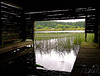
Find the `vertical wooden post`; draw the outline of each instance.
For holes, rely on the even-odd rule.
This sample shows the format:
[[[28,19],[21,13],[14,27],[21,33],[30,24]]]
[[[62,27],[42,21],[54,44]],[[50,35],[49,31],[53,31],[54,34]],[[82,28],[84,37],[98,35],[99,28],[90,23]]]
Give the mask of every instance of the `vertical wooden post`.
[[[0,24],[0,45],[2,45],[2,33],[1,26],[1,22]]]
[[[99,49],[100,47],[100,7],[98,7],[98,39]]]
[[[96,24],[97,26],[95,30],[98,30],[96,32],[98,33],[95,33],[99,35],[97,35],[98,39],[97,37],[98,41],[99,49],[100,47],[100,7],[98,6],[96,6]]]
[[[25,14],[24,10],[22,10],[21,19],[21,37],[22,41],[25,41],[26,39],[26,23]]]
[[[35,24],[34,26],[35,21],[33,22],[32,31],[32,39],[34,42],[35,32]]]
[[[31,37],[32,35],[33,47],[33,52],[32,50],[33,54],[33,68],[36,73],[36,65],[35,67],[36,63],[36,60],[34,48],[34,43],[35,31],[35,24],[34,26],[35,21],[33,21],[32,29],[32,33]]]
[[[98,29],[96,24],[95,29],[94,38],[94,42],[98,43]]]
[[[99,19],[98,16],[99,13],[97,12],[99,11],[98,8],[97,8],[95,12],[95,27],[94,38],[94,42],[98,43],[98,24],[99,26],[98,19]]]
[[[0,45],[2,45],[2,29],[1,31],[2,26],[1,19],[0,20]],[[0,3],[1,5],[1,0]],[[1,10],[0,12],[1,15]],[[0,8],[1,9],[1,6]]]

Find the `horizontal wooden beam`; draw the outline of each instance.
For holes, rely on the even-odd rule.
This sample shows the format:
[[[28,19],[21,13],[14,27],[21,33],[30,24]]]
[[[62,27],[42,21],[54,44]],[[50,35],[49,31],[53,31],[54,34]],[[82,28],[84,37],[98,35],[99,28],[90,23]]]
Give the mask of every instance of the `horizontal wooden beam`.
[[[6,62],[17,58],[29,53],[30,52],[32,52],[33,48],[31,48],[17,53],[11,54],[6,56],[6,54],[4,57],[0,58],[0,64],[2,64]]]
[[[0,54],[4,53],[9,52],[12,50],[13,50],[24,47],[28,45],[30,45],[34,42],[30,41],[24,41],[22,42],[18,42],[14,44],[8,45],[0,46]]]
[[[1,22],[0,24],[0,47],[2,44],[2,37],[1,26]]]

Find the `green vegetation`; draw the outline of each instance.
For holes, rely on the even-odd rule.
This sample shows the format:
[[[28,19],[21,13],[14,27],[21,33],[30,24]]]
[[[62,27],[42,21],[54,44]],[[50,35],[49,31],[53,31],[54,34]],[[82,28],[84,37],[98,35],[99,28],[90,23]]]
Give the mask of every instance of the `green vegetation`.
[[[98,48],[99,47],[97,43],[91,42],[82,42],[81,47],[82,48]]]
[[[69,22],[63,22],[49,21],[36,21],[35,24],[35,30],[38,31],[59,31],[72,30],[84,30],[85,26],[85,22],[84,21],[80,22],[73,22],[75,23]]]
[[[85,41],[85,33],[36,33],[35,36],[35,46],[37,48],[40,50],[45,50],[43,49],[44,45],[45,42],[46,46],[47,47],[48,47],[46,50],[50,49],[51,47],[51,49],[54,48],[61,51],[64,50],[72,48],[76,46],[76,45],[80,45],[81,43]],[[93,42],[94,38],[93,40],[94,36],[93,34],[88,34],[87,38],[87,42]],[[52,43],[50,43],[50,41],[48,45],[48,40],[51,40],[49,39],[54,39],[54,41],[52,41],[56,43]],[[37,41],[39,41],[39,43],[36,42]]]
[[[68,33],[64,32],[62,33],[35,33],[35,39],[34,43],[35,49],[38,49],[42,54],[41,50],[42,51],[46,52],[44,53],[49,52],[47,53],[51,52],[48,50],[54,49],[58,52],[59,51],[63,52],[67,50],[69,53],[71,48],[72,48],[72,49],[78,45],[79,45],[83,42],[85,42],[85,33]],[[73,30],[84,30],[85,26],[85,22],[74,22],[76,23],[68,22],[64,22],[48,21],[36,21],[35,24],[35,30],[38,31],[58,31]],[[94,40],[94,34],[87,34],[87,42],[93,42]]]
[[[51,39],[58,38],[70,37],[74,37],[74,41],[76,38],[76,42],[78,40],[80,42],[85,41],[85,33],[35,33],[35,40],[47,40]],[[92,32],[91,34],[87,34],[87,42],[93,42],[94,38],[94,34]]]
[[[68,37],[69,36],[68,33],[35,33],[35,40],[47,40],[51,39],[58,38]]]

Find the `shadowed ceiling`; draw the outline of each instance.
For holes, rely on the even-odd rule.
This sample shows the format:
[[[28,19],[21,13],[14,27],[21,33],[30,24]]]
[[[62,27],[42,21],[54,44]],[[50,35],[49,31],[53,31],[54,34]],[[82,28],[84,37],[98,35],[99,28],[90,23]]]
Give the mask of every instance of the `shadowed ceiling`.
[[[1,0],[4,2],[17,6],[23,8],[28,11],[39,11],[50,10],[61,9],[59,10],[63,9],[76,8],[90,7],[90,6],[94,7],[97,6],[96,1],[97,0]]]

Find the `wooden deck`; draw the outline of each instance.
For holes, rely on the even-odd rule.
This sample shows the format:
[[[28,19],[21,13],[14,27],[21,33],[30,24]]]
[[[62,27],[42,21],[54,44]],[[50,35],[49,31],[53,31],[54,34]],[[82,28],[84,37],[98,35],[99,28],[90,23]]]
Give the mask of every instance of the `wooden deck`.
[[[99,70],[100,71],[100,49],[99,49],[97,44],[93,43],[87,43],[86,42],[82,43],[82,44],[79,51],[77,58],[72,71],[71,74],[71,76],[90,76],[88,75],[92,72],[92,74],[93,74],[92,70],[90,69],[94,69],[94,65],[95,66],[95,70],[93,71],[97,70],[95,71]],[[91,75],[94,76],[98,76],[98,75]],[[91,72],[89,71],[91,70]],[[100,72],[98,73],[100,74]]]
[[[15,49],[23,47],[27,45],[33,44],[32,43],[32,41],[24,41],[22,42],[18,42],[11,44],[3,46],[0,46],[0,54],[3,53],[8,52]]]

